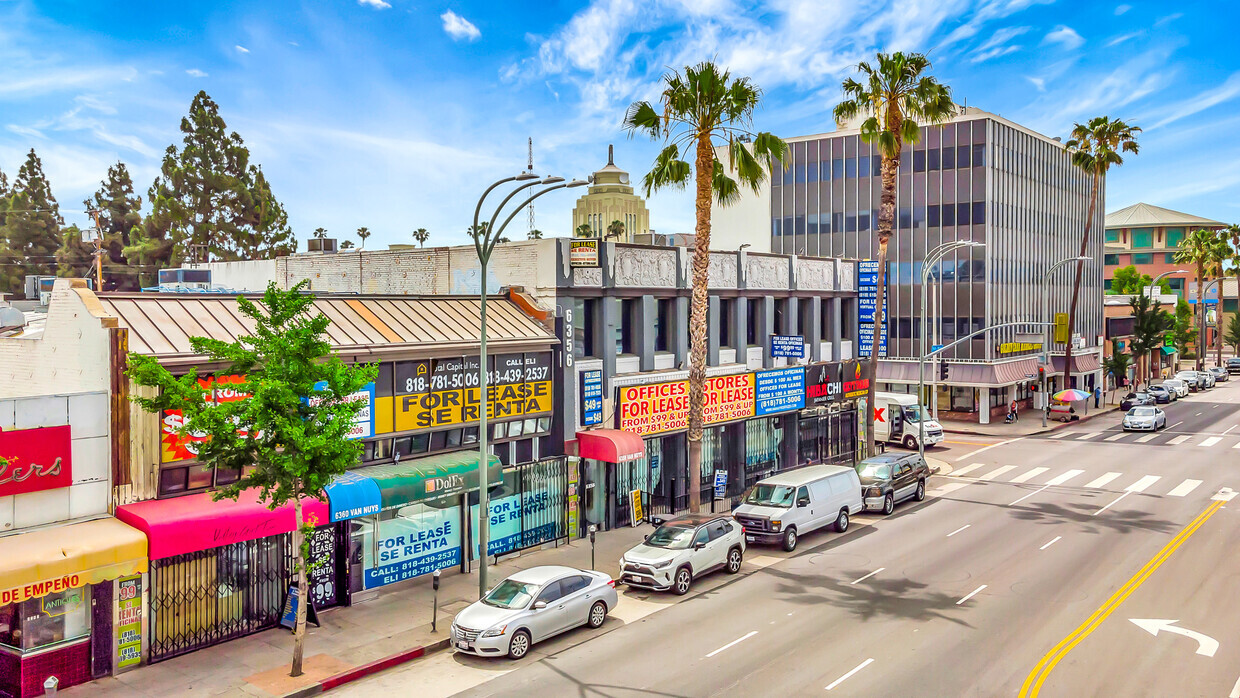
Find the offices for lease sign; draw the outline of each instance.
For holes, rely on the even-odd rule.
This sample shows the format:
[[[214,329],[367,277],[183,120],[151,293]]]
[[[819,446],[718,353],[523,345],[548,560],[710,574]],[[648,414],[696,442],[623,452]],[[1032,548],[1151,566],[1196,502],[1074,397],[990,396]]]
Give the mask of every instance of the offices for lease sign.
[[[642,436],[686,429],[688,425],[689,403],[689,381],[684,380],[624,387],[620,389],[618,412],[620,429]],[[713,424],[754,416],[755,390],[754,373],[707,378],[704,391],[703,424]]]

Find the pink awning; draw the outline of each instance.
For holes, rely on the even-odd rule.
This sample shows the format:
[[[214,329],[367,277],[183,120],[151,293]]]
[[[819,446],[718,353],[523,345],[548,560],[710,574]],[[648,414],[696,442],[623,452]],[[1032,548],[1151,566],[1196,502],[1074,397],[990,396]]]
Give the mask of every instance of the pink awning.
[[[609,429],[596,429],[577,432],[579,457],[614,463],[638,459],[645,456],[645,447],[641,437],[628,431]]]
[[[258,490],[245,490],[236,501],[228,500],[212,501],[210,492],[169,499],[145,501],[117,507],[116,518],[145,533],[149,544],[148,557],[153,560],[291,532],[295,527],[294,507],[291,503],[273,510],[258,501]],[[303,502],[303,516],[308,520],[313,516],[320,525],[330,522],[329,505],[316,499],[306,498]]]

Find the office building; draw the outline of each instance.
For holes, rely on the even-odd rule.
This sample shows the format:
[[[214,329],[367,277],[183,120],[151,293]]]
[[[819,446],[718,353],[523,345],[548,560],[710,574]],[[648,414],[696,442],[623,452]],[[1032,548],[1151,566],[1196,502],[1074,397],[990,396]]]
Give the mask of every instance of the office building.
[[[608,164],[594,173],[586,194],[579,197],[574,207],[572,229],[575,233],[581,225],[589,226],[591,236],[623,243],[633,242],[637,236],[648,236],[655,231],[650,230],[649,213],[642,198],[635,193],[628,173],[615,165],[613,146],[608,147]],[[623,230],[617,233],[608,229],[617,220],[623,225]]]

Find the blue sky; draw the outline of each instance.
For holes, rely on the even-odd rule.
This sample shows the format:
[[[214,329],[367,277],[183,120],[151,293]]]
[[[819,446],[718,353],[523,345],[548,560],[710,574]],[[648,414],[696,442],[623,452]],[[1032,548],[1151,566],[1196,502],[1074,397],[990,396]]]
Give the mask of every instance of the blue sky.
[[[478,194],[486,183],[525,167],[526,137],[534,137],[536,171],[581,178],[605,163],[607,144],[616,143],[618,164],[639,177],[652,160],[657,145],[627,138],[618,128],[624,110],[632,100],[654,97],[662,71],[711,58],[756,81],[767,92],[755,126],[787,136],[832,130],[829,113],[852,66],[877,50],[929,51],[936,75],[962,100],[1052,136],[1066,134],[1073,123],[1102,113],[1144,126],[1141,153],[1109,178],[1108,211],[1142,200],[1229,222],[1240,221],[1240,140],[1219,135],[1240,126],[1240,65],[1231,31],[1240,16],[1234,3],[1082,2],[1043,0],[783,0],[771,3],[695,0],[499,3],[390,0],[317,0],[302,2],[46,2],[0,0],[0,169],[13,176],[30,146],[39,150],[68,222],[83,222],[80,204],[118,158],[129,165],[144,195],[169,144],[179,142],[178,123],[198,89],[210,93],[265,171],[301,239],[318,225],[341,237],[364,225],[375,231],[369,247],[411,241],[410,230],[427,227],[433,244],[461,244]],[[661,232],[692,232],[692,203],[684,192],[668,192],[651,199],[652,226]],[[549,234],[568,234],[573,195],[561,192],[539,199],[536,225]]]

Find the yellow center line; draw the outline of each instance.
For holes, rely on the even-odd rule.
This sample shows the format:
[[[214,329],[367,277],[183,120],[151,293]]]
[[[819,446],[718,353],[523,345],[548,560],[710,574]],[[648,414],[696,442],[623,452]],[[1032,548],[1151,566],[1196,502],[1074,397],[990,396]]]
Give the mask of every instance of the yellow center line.
[[[1171,554],[1206,522],[1222,505],[1224,501],[1214,501],[1164,547],[1085,621],[1044,656],[1026,679],[1019,694],[1023,698],[1036,698],[1043,683],[1057,664],[1080,642],[1087,637],[1169,558]]]

